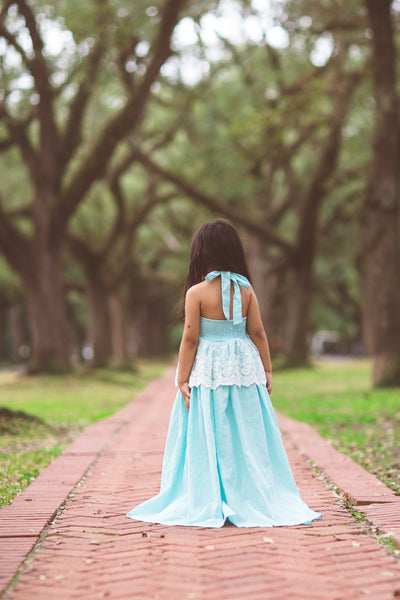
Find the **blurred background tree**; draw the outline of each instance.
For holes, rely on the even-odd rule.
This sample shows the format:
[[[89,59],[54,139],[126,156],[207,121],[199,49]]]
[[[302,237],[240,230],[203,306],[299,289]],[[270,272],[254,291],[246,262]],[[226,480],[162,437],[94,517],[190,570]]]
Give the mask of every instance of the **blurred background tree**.
[[[69,222],[96,182],[101,179],[122,142],[137,129],[143,116],[151,87],[170,52],[170,37],[184,4],[184,0],[170,0],[153,7],[150,13],[145,2],[137,2],[133,29],[128,10],[123,2],[110,3],[100,0],[81,5],[75,2],[64,3],[59,14],[54,5],[6,0],[0,12],[0,31],[5,47],[2,64],[3,100],[1,113],[2,133],[1,145],[4,151],[15,151],[15,160],[24,163],[23,177],[26,193],[15,198],[3,197],[0,219],[0,244],[5,257],[14,270],[19,273],[26,294],[31,330],[32,356],[29,368],[34,371],[67,369],[70,361],[70,347],[62,281],[62,252]],[[52,53],[50,36],[59,37],[57,50]],[[96,128],[96,120],[100,111],[104,117]],[[23,227],[17,223],[22,217],[25,222]]]
[[[224,215],[238,226],[246,246],[255,287],[272,347],[291,367],[308,363],[311,336],[318,330],[336,331],[345,351],[364,348],[372,354],[374,385],[400,384],[399,238],[398,127],[395,50],[397,2],[325,0],[317,4],[310,0],[159,2],[92,0],[84,5],[68,0],[56,5],[19,1],[4,3],[0,16],[2,89],[4,93],[0,124],[1,174],[0,249],[5,257],[4,278],[13,278],[16,296],[1,302],[4,337],[11,340],[10,306],[19,305],[21,330],[31,347],[30,370],[68,369],[73,351],[78,359],[84,346],[93,352],[92,365],[125,364],[136,353],[160,353],[173,349],[179,337],[178,315],[191,235],[205,220]],[[2,353],[12,353],[10,341]]]

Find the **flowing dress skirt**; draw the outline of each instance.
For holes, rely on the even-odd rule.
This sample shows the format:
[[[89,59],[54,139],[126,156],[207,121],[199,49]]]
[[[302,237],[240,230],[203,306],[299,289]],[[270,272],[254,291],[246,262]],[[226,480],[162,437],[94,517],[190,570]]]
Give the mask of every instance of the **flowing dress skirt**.
[[[227,519],[239,527],[272,526],[307,524],[322,516],[309,508],[301,498],[294,480],[282,441],[280,429],[265,385],[253,384],[249,386],[221,385],[214,390],[202,385],[193,387],[191,393],[190,411],[186,409],[181,391],[177,393],[171,414],[163,461],[160,493],[131,510],[128,514],[131,519],[169,525],[179,525],[209,527],[221,527]]]

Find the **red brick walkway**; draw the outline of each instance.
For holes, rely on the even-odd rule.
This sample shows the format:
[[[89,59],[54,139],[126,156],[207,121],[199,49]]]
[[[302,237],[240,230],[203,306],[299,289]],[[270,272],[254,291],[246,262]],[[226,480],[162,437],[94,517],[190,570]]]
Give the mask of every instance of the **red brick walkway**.
[[[326,477],[348,494],[373,524],[400,540],[400,498],[349,459],[336,452],[308,426],[285,418],[280,419],[289,458],[303,498],[313,509],[323,512],[323,518],[310,526],[240,529],[228,524],[220,529],[173,527],[145,524],[127,519],[125,515],[130,508],[158,491],[162,455],[169,415],[175,392],[170,370],[163,379],[153,383],[130,404],[111,418],[91,426],[9,506],[0,509],[0,582],[7,600],[132,599],[184,600],[189,599],[220,600],[373,599],[400,598],[400,564],[345,509],[337,496],[311,468],[305,456],[316,464]],[[8,583],[23,561],[14,584]]]

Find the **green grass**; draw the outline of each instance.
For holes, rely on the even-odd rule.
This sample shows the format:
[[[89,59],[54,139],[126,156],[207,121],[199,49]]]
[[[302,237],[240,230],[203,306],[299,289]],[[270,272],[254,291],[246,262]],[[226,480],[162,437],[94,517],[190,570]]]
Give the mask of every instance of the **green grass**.
[[[371,366],[369,360],[354,360],[334,361],[329,362],[321,361],[312,368],[276,371],[272,398],[275,408],[288,416],[309,423],[337,449],[350,456],[392,488],[396,493],[400,493],[400,388],[371,389],[370,384]]]
[[[0,372],[0,506],[9,503],[16,494],[26,487],[55,457],[59,455],[84,427],[89,424],[112,414],[125,405],[151,380],[161,375],[168,361],[140,361],[135,371],[121,371],[108,369],[85,371],[78,371],[72,374],[61,376],[20,376],[15,372],[7,370]]]
[[[122,407],[151,380],[162,373],[168,362],[140,362],[136,372],[105,370],[79,372],[65,376],[20,377],[11,371],[0,372],[0,482],[0,504],[6,504],[66,447],[84,426],[112,414]],[[400,388],[370,389],[370,363],[366,360],[319,362],[313,368],[275,371],[272,399],[276,409],[293,418],[309,423],[343,453],[348,454],[392,488],[396,493],[400,493]]]

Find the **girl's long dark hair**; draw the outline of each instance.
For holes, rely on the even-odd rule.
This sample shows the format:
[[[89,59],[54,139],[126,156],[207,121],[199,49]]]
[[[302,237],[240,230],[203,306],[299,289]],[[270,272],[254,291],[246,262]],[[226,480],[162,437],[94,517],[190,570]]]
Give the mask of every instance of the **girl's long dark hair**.
[[[184,298],[188,289],[194,285],[201,282],[207,273],[214,270],[235,272],[246,277],[251,281],[247,265],[243,246],[237,231],[233,225],[225,219],[220,218],[206,223],[200,227],[193,237],[191,245],[189,269],[185,284],[184,293]]]

